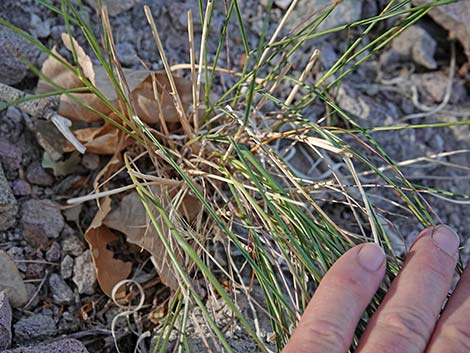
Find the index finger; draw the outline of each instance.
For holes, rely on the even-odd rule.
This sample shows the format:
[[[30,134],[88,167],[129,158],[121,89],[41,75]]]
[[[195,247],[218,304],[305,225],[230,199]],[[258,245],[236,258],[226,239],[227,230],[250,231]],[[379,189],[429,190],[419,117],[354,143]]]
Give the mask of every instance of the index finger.
[[[356,325],[378,288],[385,272],[385,256],[383,250],[375,244],[369,243],[356,246],[344,254],[331,268],[321,282],[312,299],[308,305],[298,325],[289,342],[284,349],[282,353],[343,353],[347,352],[351,344]]]

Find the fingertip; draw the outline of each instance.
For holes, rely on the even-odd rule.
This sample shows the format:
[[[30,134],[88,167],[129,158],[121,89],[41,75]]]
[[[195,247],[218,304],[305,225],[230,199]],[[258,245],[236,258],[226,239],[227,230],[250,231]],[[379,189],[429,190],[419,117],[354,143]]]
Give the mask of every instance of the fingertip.
[[[374,243],[367,243],[362,245],[358,253],[358,261],[361,266],[366,270],[370,272],[375,272],[382,268],[386,260],[385,252],[383,250],[378,244]]]
[[[423,240],[427,238],[432,240],[432,244],[438,249],[454,259],[458,260],[458,250],[460,243],[460,239],[457,233],[450,227],[441,223],[440,225],[434,226],[429,227],[421,231],[421,232],[413,243],[412,248],[416,246],[420,240]]]

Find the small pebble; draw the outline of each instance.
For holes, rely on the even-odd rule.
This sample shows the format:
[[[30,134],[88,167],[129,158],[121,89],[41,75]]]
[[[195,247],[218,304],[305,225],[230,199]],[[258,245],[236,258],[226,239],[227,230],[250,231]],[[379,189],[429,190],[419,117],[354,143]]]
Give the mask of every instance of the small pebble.
[[[76,236],[73,235],[66,238],[62,241],[62,249],[65,254],[69,254],[76,257],[83,253],[83,252],[85,248],[84,243]]]
[[[72,290],[60,275],[54,273],[49,276],[49,288],[52,295],[52,298],[56,304],[68,304],[72,302],[74,298],[74,294]]]
[[[61,256],[61,248],[59,243],[54,241],[46,252],[46,260],[52,262],[56,262],[60,260]]]
[[[27,268],[27,267],[26,263],[22,260],[25,260],[24,249],[20,247],[11,247],[7,252],[7,253],[12,259],[19,271],[26,272]]]
[[[57,238],[64,227],[64,220],[61,214],[58,206],[49,200],[38,200],[32,199],[23,203],[22,208],[22,216],[21,221],[25,233],[28,232],[31,237],[36,239],[43,246],[46,238]],[[44,247],[47,248],[48,244]],[[38,245],[32,244],[34,246]]]
[[[74,261],[72,257],[66,254],[62,261],[60,267],[60,271],[62,278],[67,279],[68,279],[72,276],[73,270]]]
[[[89,249],[88,251],[83,252],[80,256],[76,257],[73,270],[73,276],[72,280],[76,285],[80,294],[86,294],[91,295],[95,293],[96,275],[91,255]]]
[[[100,165],[100,156],[99,156],[96,154],[87,154],[82,157],[82,164],[86,169],[91,170],[97,170]]]
[[[32,191],[31,187],[29,183],[23,180],[19,179],[13,181],[11,187],[12,185],[12,190],[14,195],[17,196],[23,196],[30,195]]]
[[[43,169],[39,162],[32,162],[28,167],[26,173],[26,177],[28,181],[32,184],[38,185],[41,186],[49,186],[53,184],[54,182],[54,178]]]

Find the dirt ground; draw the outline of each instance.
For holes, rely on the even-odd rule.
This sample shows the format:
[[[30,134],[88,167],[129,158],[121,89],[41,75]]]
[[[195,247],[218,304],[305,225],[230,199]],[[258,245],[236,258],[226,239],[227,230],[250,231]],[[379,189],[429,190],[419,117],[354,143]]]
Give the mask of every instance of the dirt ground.
[[[52,341],[63,336],[77,338],[82,341],[90,352],[115,352],[110,330],[111,321],[120,310],[98,288],[83,233],[97,208],[91,201],[78,208],[65,208],[66,199],[89,193],[94,178],[107,161],[107,156],[91,155],[79,156],[62,175],[54,175],[54,171],[45,167],[42,149],[27,124],[28,116],[13,106],[0,112],[0,160],[6,182],[2,183],[2,174],[0,169],[0,201],[8,186],[15,200],[7,199],[6,203],[17,204],[8,211],[13,214],[10,224],[0,222],[0,248],[12,258],[28,290],[26,305],[13,310],[12,347]],[[336,95],[337,103],[363,126],[389,126],[410,122],[418,124],[468,120],[470,115],[470,66],[462,44],[455,40],[453,51],[447,30],[427,15],[380,54],[374,56],[344,80]],[[468,124],[449,128],[411,129],[372,133],[379,143],[394,161],[403,163],[402,172],[411,182],[428,187],[446,190],[459,195],[470,195],[470,130]],[[119,57],[123,66],[129,68],[141,68],[141,60],[154,70],[162,70],[162,63],[149,30],[143,9],[145,3],[152,8],[170,64],[189,63],[186,21],[187,10],[200,11],[195,0],[132,0],[127,10],[116,8],[111,23]],[[4,0],[0,5],[0,15],[34,36],[49,48],[56,45],[63,56],[70,55],[63,47],[60,36],[65,30],[63,19],[34,0]],[[424,193],[422,198],[432,206],[434,220],[451,225],[461,236],[462,254],[467,260],[470,255],[469,199]],[[371,178],[369,192],[377,206],[382,208],[398,239],[404,239],[404,243],[396,242],[396,249],[399,253],[410,244],[420,229],[415,220],[407,216],[398,204],[390,204],[391,191],[381,186],[378,180]],[[319,70],[330,67],[345,49],[345,44],[358,32],[343,32],[305,43],[292,60],[294,75],[299,75],[314,49],[320,49]],[[1,48],[3,72],[0,81],[31,93],[37,82],[35,75]],[[266,14],[264,1],[242,0],[239,5],[247,24],[247,36],[251,47],[256,47]],[[222,50],[219,61],[239,71],[244,59],[240,34],[234,21],[229,27],[228,50]],[[215,53],[224,18],[224,1],[217,1],[209,34],[208,53]],[[354,19],[378,14],[385,1],[350,2],[346,14]],[[228,336],[235,352],[257,352],[255,345],[235,328]],[[355,221],[347,208],[325,201],[323,207],[338,223],[348,224]],[[285,12],[284,1],[275,1],[268,33],[272,33]],[[46,57],[28,44],[20,44],[22,53],[39,66]],[[97,30],[100,24],[95,11],[86,1],[82,10]],[[122,331],[121,347],[129,353],[137,338]],[[233,79],[227,75],[218,79],[213,95],[220,95]],[[208,350],[196,329],[191,342],[195,352]],[[325,107],[315,102],[309,112],[313,120],[324,114]],[[195,16],[195,42],[199,43],[202,30],[201,21]],[[308,173],[302,165],[302,156],[292,157],[290,163]],[[261,327],[267,338],[270,334],[268,321],[261,319]],[[75,29],[76,39],[86,48],[85,38]],[[342,22],[345,16],[333,13],[333,24]],[[442,104],[439,113],[428,112]],[[0,40],[11,40],[3,31]],[[291,87],[287,86],[280,89],[287,95]],[[293,17],[300,15],[306,0]],[[382,26],[392,26],[392,20]]]

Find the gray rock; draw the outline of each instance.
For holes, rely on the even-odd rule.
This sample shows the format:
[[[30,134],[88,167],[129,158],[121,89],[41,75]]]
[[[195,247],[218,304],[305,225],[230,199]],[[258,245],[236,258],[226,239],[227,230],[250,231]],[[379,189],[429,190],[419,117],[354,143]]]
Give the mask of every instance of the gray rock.
[[[38,285],[40,284],[35,285],[32,283],[25,283],[28,297],[29,298],[28,303],[28,308],[35,308],[40,302],[41,298],[38,294],[37,296]]]
[[[62,242],[62,249],[64,253],[72,255],[76,257],[83,253],[83,252],[85,248],[84,243],[76,236],[72,235],[65,238]]]
[[[56,304],[67,304],[72,302],[74,298],[74,294],[72,290],[60,275],[54,273],[49,276],[49,289],[52,295],[52,298]]]
[[[62,278],[67,279],[71,277],[73,272],[73,269],[74,261],[72,257],[68,255],[66,255],[63,259],[60,265],[60,271]]]
[[[446,94],[448,82],[448,73],[441,71],[435,71],[437,72],[432,72],[413,74],[411,78],[413,83],[417,86],[421,102],[427,103],[433,105],[442,102]],[[465,85],[465,81],[457,77],[453,79],[453,81],[449,103],[456,104],[464,101],[468,98]]]
[[[392,41],[392,46],[391,51],[384,53],[381,57],[382,64],[386,65],[394,62],[412,60],[416,63],[429,69],[435,69],[437,66],[434,56],[437,44],[435,40],[422,28],[416,25],[414,25],[405,30],[405,31]]]
[[[8,254],[1,250],[0,251],[0,290],[5,290],[10,302],[13,307],[18,307],[24,305],[28,299],[28,295],[26,287],[24,282],[14,262],[13,262]]]
[[[70,312],[71,311],[66,311],[61,314],[60,320],[58,324],[58,329],[60,334],[67,333],[76,332],[80,330],[81,323],[79,322],[82,320],[77,320],[76,316],[75,314]]]
[[[44,337],[52,337],[56,335],[57,331],[55,322],[52,317],[42,314],[33,314],[32,316],[25,318],[20,319],[14,326],[14,335],[17,340],[29,340]]]
[[[468,58],[470,58],[470,24],[468,20],[470,12],[470,0],[462,0],[452,3],[435,7],[429,13],[430,17],[437,23],[444,28],[449,31],[449,36],[460,41],[465,51]],[[431,0],[413,0],[413,4],[420,5],[433,2]]]
[[[15,179],[11,185],[13,193],[16,196],[23,196],[30,195],[32,191],[30,184],[25,181],[20,179]]]
[[[88,353],[88,352],[84,345],[79,341],[75,339],[63,339],[52,343],[42,344],[30,347],[22,347],[10,350],[4,351],[1,353]]]
[[[99,155],[93,154],[85,154],[82,158],[81,163],[84,167],[90,170],[95,170],[99,168],[100,163],[100,159]]]
[[[119,60],[123,66],[131,66],[139,63],[138,57],[134,47],[129,43],[121,43],[116,45],[116,50]]]
[[[101,0],[102,4],[106,6],[108,10],[108,12],[110,16],[115,16],[121,13],[130,9],[135,5],[142,1],[140,0]],[[96,0],[87,0],[88,3],[94,8],[98,11],[99,10],[98,3]]]
[[[43,263],[30,263],[28,264],[27,265],[27,269],[25,275],[26,278],[30,279],[34,279],[43,278],[45,274],[46,265]]]
[[[364,95],[346,83],[341,85],[338,91],[337,100],[338,105],[344,110],[349,113],[360,119],[360,123],[364,126],[388,125],[394,123],[394,118],[388,110],[368,96]]]
[[[75,259],[73,271],[73,276],[72,280],[76,285],[80,294],[86,294],[91,295],[95,293],[96,275],[95,270],[93,264],[91,255],[89,249]]]
[[[26,76],[28,71],[27,67],[19,58],[23,58],[33,63],[37,60],[40,52],[38,48],[29,42],[2,25],[0,28],[0,67],[3,67],[0,71],[0,81],[6,84],[12,85],[21,82]]]
[[[53,184],[54,183],[54,179],[50,174],[45,171],[41,164],[37,162],[32,162],[28,167],[26,173],[26,177],[28,181],[32,184],[42,186],[49,186]]]
[[[10,345],[11,339],[11,326],[12,314],[11,309],[8,298],[5,291],[1,291],[0,294],[0,350],[4,350]]]
[[[61,256],[61,248],[59,243],[54,241],[46,252],[46,260],[52,262],[56,262],[60,260]]]
[[[43,20],[37,15],[33,13],[31,15],[31,31],[34,36],[38,38],[47,38],[51,33],[51,28],[50,23],[48,19]]]
[[[9,184],[3,172],[2,167],[0,163],[0,231],[4,231],[11,227],[15,224],[15,217],[18,211],[17,203]]]
[[[6,166],[8,166],[7,170],[16,170],[20,168],[22,159],[22,153],[21,149],[8,141],[6,139],[0,138],[0,161]]]
[[[25,258],[24,253],[24,249],[20,247],[11,247],[7,252],[7,253],[16,264],[18,270],[23,271],[21,272],[26,272],[27,266],[25,262],[21,262],[26,259]]]
[[[22,208],[22,222],[25,238],[29,235],[32,237],[43,238],[57,238],[64,227],[64,220],[57,205],[55,205],[51,200],[35,200],[31,199],[23,203]],[[39,243],[44,246],[43,242]]]
[[[362,1],[352,0],[344,0],[340,2],[339,1],[336,7],[319,27],[319,30],[331,29],[332,28],[359,20],[361,18],[362,8]],[[287,21],[287,25],[291,30],[306,20],[311,19],[315,16],[331,7],[333,2],[330,0],[311,0],[307,1],[299,1]]]

